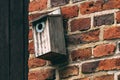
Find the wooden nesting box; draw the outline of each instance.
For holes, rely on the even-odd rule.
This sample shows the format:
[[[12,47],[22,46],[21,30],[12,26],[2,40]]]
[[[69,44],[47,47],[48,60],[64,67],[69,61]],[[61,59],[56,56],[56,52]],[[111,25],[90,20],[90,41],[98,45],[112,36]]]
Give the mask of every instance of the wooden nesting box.
[[[65,40],[64,35],[63,26],[63,22],[60,12],[59,14],[55,12],[58,12],[56,11],[52,12],[48,14],[46,14],[42,16],[41,16],[38,18],[32,21],[33,28],[34,40],[35,53],[36,57],[39,57],[43,59],[50,60],[56,60],[60,58],[61,57],[65,56],[66,54]]]

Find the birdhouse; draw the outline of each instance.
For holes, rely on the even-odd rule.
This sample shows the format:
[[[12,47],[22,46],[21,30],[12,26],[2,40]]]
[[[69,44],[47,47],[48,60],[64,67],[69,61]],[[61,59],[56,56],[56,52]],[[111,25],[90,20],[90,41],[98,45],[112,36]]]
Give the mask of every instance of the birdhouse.
[[[33,27],[32,25],[34,39],[35,55],[37,57],[48,60],[56,60],[60,58],[60,57],[64,57],[66,54],[65,39],[64,37],[63,22],[61,14],[60,9],[54,11],[41,16],[38,18],[32,21],[32,23]]]

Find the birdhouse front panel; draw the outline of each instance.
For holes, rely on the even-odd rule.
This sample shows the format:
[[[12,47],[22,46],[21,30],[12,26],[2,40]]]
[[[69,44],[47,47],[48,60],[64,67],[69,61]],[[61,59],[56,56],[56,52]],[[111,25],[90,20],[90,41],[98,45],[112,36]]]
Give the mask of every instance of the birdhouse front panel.
[[[35,49],[36,57],[40,56],[46,53],[49,53],[51,50],[50,39],[49,32],[48,21],[47,20],[43,22],[40,22],[40,25],[33,27],[34,32],[33,30],[34,34],[34,39]],[[44,29],[41,31],[39,30]],[[42,28],[42,26],[43,26],[43,27]],[[38,28],[38,29],[37,30],[37,28]]]

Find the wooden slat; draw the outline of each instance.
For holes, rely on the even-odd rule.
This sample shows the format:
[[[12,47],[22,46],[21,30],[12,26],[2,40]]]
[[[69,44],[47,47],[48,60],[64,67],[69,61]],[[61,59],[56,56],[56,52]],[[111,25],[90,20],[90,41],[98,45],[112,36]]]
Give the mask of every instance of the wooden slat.
[[[49,48],[50,46],[49,38],[50,40],[49,35],[48,24],[47,26],[48,22],[49,21],[45,22],[45,26],[44,30],[41,34],[42,38],[41,36],[42,48],[43,54],[50,52]],[[39,45],[40,45],[40,44],[39,43]]]
[[[40,33],[37,33],[37,45],[38,51],[36,52],[42,54],[42,45],[38,45],[41,44],[41,39],[40,41],[41,36]]]
[[[26,33],[27,33],[26,30],[28,26],[25,25],[25,16],[28,16],[23,14],[25,14],[24,0],[10,0],[10,80],[25,80],[27,75],[25,75],[25,61],[26,63],[25,55],[27,54],[26,50],[27,52],[26,48],[27,50],[26,45],[27,47],[26,43],[27,39],[26,36],[27,38]]]
[[[9,58],[10,60],[9,55],[9,0],[2,0],[0,3],[0,44],[1,42],[0,47],[0,80],[9,80]]]
[[[24,79],[24,80],[28,80],[28,69],[29,71],[28,66],[28,60],[29,56],[28,49],[28,38],[29,28],[28,24],[29,26],[28,21],[28,15],[29,11],[28,10],[29,4],[29,0],[23,0],[23,24],[24,24],[23,28],[25,28],[23,30],[24,34],[23,32],[24,36],[23,34],[24,46],[24,57],[23,61],[24,59],[23,66],[24,70],[23,71],[24,75],[23,73]],[[21,73],[21,75],[22,75],[22,74]]]
[[[37,56],[39,54],[37,53],[39,48],[36,47],[38,47],[37,44],[37,35],[36,37],[37,33],[35,31],[35,27],[32,28],[33,31],[33,35],[34,39],[33,37],[34,41],[34,49],[36,54],[34,55]]]
[[[0,80],[27,80],[28,71],[27,64],[28,56],[27,49],[28,43],[27,39],[28,33],[28,24],[27,19],[28,21],[27,15],[28,11],[27,13],[28,1],[26,0],[18,0],[20,1],[12,0],[2,0],[0,3],[0,43],[1,41],[0,50]]]
[[[46,41],[45,45],[46,49],[45,48],[45,53],[47,53],[51,51],[50,40],[49,27],[48,19],[47,18],[46,25],[46,30],[45,28],[46,32],[45,30]]]

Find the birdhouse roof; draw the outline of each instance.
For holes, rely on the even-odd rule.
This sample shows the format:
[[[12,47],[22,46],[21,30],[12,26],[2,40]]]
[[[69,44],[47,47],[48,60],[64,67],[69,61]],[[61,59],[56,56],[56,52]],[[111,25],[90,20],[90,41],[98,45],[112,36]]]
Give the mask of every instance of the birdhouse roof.
[[[51,11],[44,13],[42,13],[44,14],[40,16],[29,22],[32,23],[33,23],[37,21],[45,18],[51,16],[61,15],[61,13],[60,8],[53,11]]]
[[[29,22],[32,23],[33,23],[39,20],[47,17],[49,15],[46,13],[38,17],[31,21]]]

